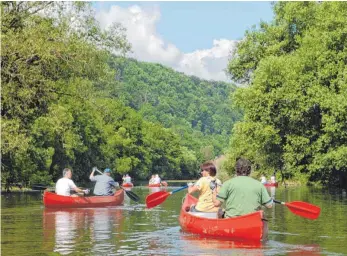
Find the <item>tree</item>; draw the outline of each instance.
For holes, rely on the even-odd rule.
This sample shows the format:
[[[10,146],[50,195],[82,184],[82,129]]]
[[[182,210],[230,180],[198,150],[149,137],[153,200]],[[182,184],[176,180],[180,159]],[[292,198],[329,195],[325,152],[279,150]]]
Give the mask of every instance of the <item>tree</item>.
[[[247,32],[244,40],[239,44],[235,53],[229,64],[229,71],[235,80],[248,82],[249,86],[240,90],[235,93],[235,104],[243,109],[245,114],[244,121],[234,127],[232,136],[231,151],[232,156],[243,154],[252,159],[257,167],[264,171],[282,170],[285,177],[293,177],[304,181],[321,182],[325,184],[340,181],[339,185],[347,186],[346,172],[347,160],[346,144],[347,140],[347,119],[346,90],[347,37],[346,18],[347,5],[345,2],[279,2],[274,5],[275,19],[270,23],[260,23],[260,29]]]

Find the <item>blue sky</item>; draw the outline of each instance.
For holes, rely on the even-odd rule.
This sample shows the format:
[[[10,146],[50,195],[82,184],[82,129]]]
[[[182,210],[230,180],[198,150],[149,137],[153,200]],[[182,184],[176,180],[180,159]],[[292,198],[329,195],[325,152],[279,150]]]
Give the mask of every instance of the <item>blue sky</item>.
[[[214,38],[224,38],[236,40],[242,39],[245,31],[261,21],[271,21],[273,17],[271,2],[259,1],[252,2],[248,1],[244,2],[232,1],[234,2],[95,2],[95,8],[108,8],[112,5],[116,5],[127,8],[133,5],[138,5],[144,8],[150,8],[154,6],[159,6],[161,13],[161,18],[157,25],[158,31],[164,39],[171,42],[184,52],[190,52],[196,49],[209,48],[213,45],[211,43]]]
[[[225,72],[232,50],[236,47],[238,41],[242,39],[246,30],[263,21],[270,22],[273,18],[273,14],[271,2],[237,2],[233,1],[229,2],[92,2],[96,12],[96,18],[105,29],[113,22],[121,23],[127,30],[126,35],[132,46],[132,52],[128,56],[142,61],[160,63],[188,75],[194,75],[204,79],[230,81]]]

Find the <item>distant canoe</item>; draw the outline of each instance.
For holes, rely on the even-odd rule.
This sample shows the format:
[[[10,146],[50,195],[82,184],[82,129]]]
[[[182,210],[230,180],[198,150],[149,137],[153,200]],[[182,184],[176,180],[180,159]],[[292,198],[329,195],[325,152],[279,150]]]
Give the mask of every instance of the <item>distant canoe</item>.
[[[133,183],[124,183],[123,182],[122,187],[134,187]]]
[[[188,212],[187,211],[192,204],[196,204],[198,200],[190,194],[187,194],[181,209],[179,220],[181,227],[183,231],[198,234],[203,236],[207,236],[231,239],[261,241],[267,232],[267,226],[263,220],[263,211],[259,211],[241,216],[230,218],[226,218],[220,219],[216,218],[209,218],[195,215]]]
[[[263,185],[266,187],[278,187],[278,182],[274,183],[267,183]]]
[[[149,184],[148,187],[161,187],[161,184],[159,183],[157,184]]]
[[[157,187],[166,186],[164,187],[168,186],[168,183],[166,181],[162,181],[161,183],[157,184],[149,184],[148,187]]]
[[[112,196],[100,196],[82,197],[63,196],[55,194],[46,190],[43,196],[43,202],[45,207],[52,208],[70,208],[93,207],[99,207],[114,206],[121,205],[124,200],[124,190],[120,189]]]

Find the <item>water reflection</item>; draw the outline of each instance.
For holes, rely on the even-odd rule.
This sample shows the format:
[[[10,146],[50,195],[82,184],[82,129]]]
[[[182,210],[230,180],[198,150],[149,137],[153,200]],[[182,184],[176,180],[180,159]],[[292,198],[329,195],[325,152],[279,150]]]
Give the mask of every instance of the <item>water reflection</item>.
[[[276,187],[269,187],[270,192],[270,196],[273,198],[275,198]]]
[[[191,234],[181,232],[178,220],[184,192],[173,194],[162,204],[152,209],[146,209],[145,198],[149,193],[147,186],[142,186],[131,189],[142,198],[139,203],[130,201],[122,206],[109,208],[62,210],[50,210],[42,208],[42,198],[40,193],[15,193],[0,196],[2,205],[1,214],[1,255],[11,256],[26,255],[125,255],[129,256],[146,255],[187,255],[191,256],[204,255],[338,255],[347,255],[347,218],[347,199],[340,190],[338,193],[311,187],[275,188],[276,198],[280,201],[290,202],[298,200],[308,202],[320,206],[322,210],[319,219],[312,221],[293,214],[286,206],[276,204],[272,209],[265,209],[266,216],[269,226],[269,232],[268,241],[259,248],[246,245],[240,245],[235,242],[216,239],[195,237]],[[168,191],[178,188],[169,187]]]
[[[262,248],[263,248],[263,243],[259,241],[243,241],[219,239],[210,238],[206,238],[194,235],[186,234],[182,234],[180,239],[186,242],[182,249],[182,255],[192,255],[195,253],[199,253],[204,252],[204,255],[248,255],[259,256],[264,255]],[[199,247],[199,251],[195,250]],[[191,250],[194,248],[194,251]]]
[[[62,210],[48,209],[44,209],[43,223],[44,237],[48,245],[51,244],[51,250],[60,254],[65,255],[74,252],[74,253],[83,251],[84,244],[96,255],[105,253],[109,253],[115,250],[116,245],[113,241],[113,236],[121,237],[122,229],[122,222],[123,216],[122,209],[112,208],[87,208],[85,209],[66,209]]]

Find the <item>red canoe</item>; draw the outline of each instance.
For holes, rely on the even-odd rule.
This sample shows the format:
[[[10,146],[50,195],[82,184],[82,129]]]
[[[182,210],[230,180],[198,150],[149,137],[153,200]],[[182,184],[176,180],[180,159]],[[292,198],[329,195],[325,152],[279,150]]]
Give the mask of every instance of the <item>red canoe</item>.
[[[102,196],[80,197],[62,196],[45,190],[43,197],[43,202],[45,207],[54,208],[70,208],[93,207],[99,207],[114,206],[122,204],[124,200],[124,190],[117,190],[113,196]]]
[[[168,186],[168,183],[166,181],[162,181],[161,183],[157,184],[149,184],[148,187],[157,187],[166,186],[164,187]]]
[[[159,183],[157,184],[149,184],[148,187],[161,187],[161,184]]]
[[[134,187],[133,183],[124,183],[123,182],[122,187]]]
[[[278,187],[278,182],[274,183],[267,183],[263,185],[266,187]]]
[[[262,219],[263,219],[263,211],[259,211],[249,214],[237,217],[231,218],[220,219],[214,218],[207,218],[194,215],[189,213],[184,209],[189,209],[190,206],[197,203],[197,199],[191,195],[187,194],[184,202],[181,209],[179,220],[181,227],[184,232],[188,232],[198,234],[204,236],[218,237],[223,238],[239,240],[255,240],[259,241],[266,237],[267,231],[267,226]]]

